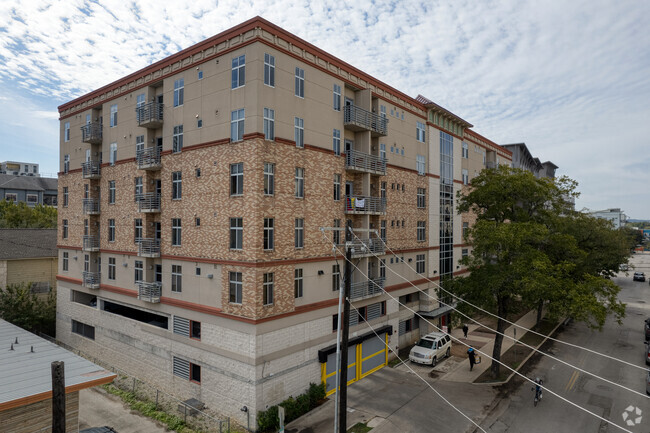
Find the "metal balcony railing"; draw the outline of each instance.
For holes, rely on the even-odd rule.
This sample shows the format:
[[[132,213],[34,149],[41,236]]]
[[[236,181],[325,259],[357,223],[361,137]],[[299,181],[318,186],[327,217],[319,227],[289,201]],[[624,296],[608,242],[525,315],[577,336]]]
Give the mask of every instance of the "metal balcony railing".
[[[356,131],[363,130],[369,130],[375,135],[386,136],[388,119],[377,114],[352,105],[348,105],[344,107],[344,124],[348,129]]]
[[[102,124],[98,122],[92,122],[81,127],[82,135],[82,142],[86,143],[95,144],[101,144],[103,139],[102,128]]]
[[[90,198],[88,199],[83,199],[83,210],[84,214],[89,215],[99,215],[100,213],[100,202],[98,199]]]
[[[161,203],[160,194],[156,193],[145,193],[140,195],[137,199],[139,212],[148,213],[155,213],[160,212],[161,207]]]
[[[159,147],[156,146],[136,151],[136,158],[137,164],[139,169],[150,170],[157,170],[161,168],[161,156]]]
[[[155,303],[159,303],[161,296],[161,282],[154,282],[138,281],[136,282],[138,289],[138,299],[148,302]]]
[[[386,199],[379,197],[357,196],[346,196],[345,213],[350,214],[382,214],[386,212]]]
[[[350,297],[352,300],[356,300],[369,297],[378,295],[382,293],[384,288],[385,278],[377,278],[373,279],[369,279],[365,281],[357,282],[352,282],[351,285]]]
[[[138,250],[138,256],[145,257],[160,257],[161,248],[160,247],[160,239],[146,238],[141,238],[137,240]]]
[[[348,170],[357,171],[368,172],[376,174],[385,175],[386,173],[386,159],[377,156],[354,150],[349,150],[346,155],[346,167]]]
[[[101,177],[101,166],[99,161],[87,161],[82,163],[82,177],[85,179],[97,179]]]
[[[492,169],[497,167],[496,162],[492,161],[488,161],[487,163],[486,161],[486,168]]]
[[[87,288],[96,289],[100,287],[101,275],[99,272],[94,272],[84,271],[82,274],[83,282],[83,286]]]
[[[155,102],[151,102],[135,108],[136,109],[136,115],[139,126],[150,128],[156,128],[160,127],[163,123],[163,114],[164,104]]]
[[[355,238],[347,244],[352,248],[352,256],[357,257],[370,256],[375,254],[379,255],[384,253],[385,248],[383,242],[379,238],[375,238],[359,239]]]
[[[100,241],[99,236],[83,236],[83,241],[82,250],[85,251],[94,252],[99,251],[100,245]]]

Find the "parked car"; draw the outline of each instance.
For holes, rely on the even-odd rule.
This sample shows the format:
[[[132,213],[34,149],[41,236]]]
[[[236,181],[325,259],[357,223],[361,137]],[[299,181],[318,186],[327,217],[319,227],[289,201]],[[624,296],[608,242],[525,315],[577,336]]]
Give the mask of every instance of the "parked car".
[[[411,350],[409,354],[409,359],[413,362],[423,364],[428,364],[435,366],[442,357],[450,357],[451,339],[447,334],[439,332],[434,332],[428,334],[421,338]]]
[[[649,396],[650,394],[650,369],[647,374],[646,385],[646,392]]]
[[[650,343],[646,341],[645,346],[645,361],[646,365],[650,365]]]
[[[646,342],[650,342],[650,318],[649,318],[645,320],[645,340]]]
[[[620,264],[619,266],[619,270],[622,271],[627,271],[629,269],[628,264]]]
[[[640,281],[645,282],[646,280],[644,272],[635,272],[633,276],[633,281]]]

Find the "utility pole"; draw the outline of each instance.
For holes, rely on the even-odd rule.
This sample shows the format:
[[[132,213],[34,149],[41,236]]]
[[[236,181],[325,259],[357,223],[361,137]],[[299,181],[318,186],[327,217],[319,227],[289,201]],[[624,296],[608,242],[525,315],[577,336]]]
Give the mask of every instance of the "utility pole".
[[[340,364],[340,389],[336,391],[340,393],[339,397],[338,420],[338,433],[346,433],[347,415],[347,388],[348,356],[349,325],[350,307],[349,301],[351,284],[352,265],[351,267],[352,248],[351,244],[352,238],[352,228],[351,221],[347,220],[345,233],[346,247],[346,259],[344,271],[343,314],[341,318],[341,327],[342,329],[340,355],[341,359]]]
[[[55,361],[51,363],[52,387],[52,433],[65,433],[66,429],[65,393],[64,361]]]

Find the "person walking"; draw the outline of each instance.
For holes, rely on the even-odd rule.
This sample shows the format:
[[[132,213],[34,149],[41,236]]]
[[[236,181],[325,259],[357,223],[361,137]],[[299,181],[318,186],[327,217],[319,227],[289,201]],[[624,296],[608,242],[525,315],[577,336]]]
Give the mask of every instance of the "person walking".
[[[464,324],[462,328],[463,334],[464,334],[464,338],[467,339],[468,332],[468,328],[467,324]]]
[[[476,354],[474,349],[472,348],[474,347],[470,347],[467,352],[468,354],[470,366],[470,371],[472,371],[474,366],[476,362]]]

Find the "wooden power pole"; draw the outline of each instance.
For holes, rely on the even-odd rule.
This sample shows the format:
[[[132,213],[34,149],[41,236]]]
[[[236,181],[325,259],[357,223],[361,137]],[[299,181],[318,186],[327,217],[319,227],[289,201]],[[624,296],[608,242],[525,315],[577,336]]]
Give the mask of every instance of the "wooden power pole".
[[[65,385],[64,366],[64,361],[55,361],[51,363],[52,387],[52,433],[66,433]]]
[[[340,350],[340,355],[341,359],[340,366],[340,389],[336,392],[340,392],[339,399],[338,420],[338,433],[345,433],[347,430],[346,426],[347,422],[347,392],[348,352],[349,328],[350,305],[349,302],[351,286],[351,280],[352,268],[351,264],[352,250],[350,243],[352,239],[352,228],[351,221],[347,221],[345,233],[346,245],[346,258],[344,276],[343,310],[341,326],[342,330]]]

